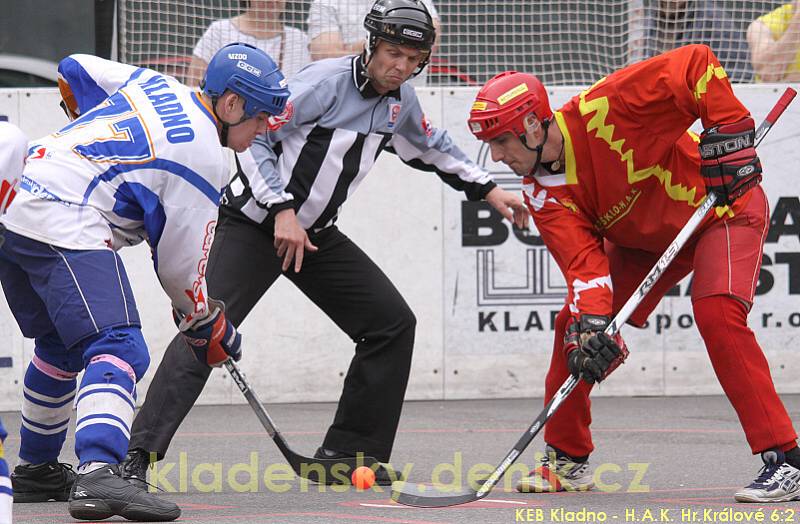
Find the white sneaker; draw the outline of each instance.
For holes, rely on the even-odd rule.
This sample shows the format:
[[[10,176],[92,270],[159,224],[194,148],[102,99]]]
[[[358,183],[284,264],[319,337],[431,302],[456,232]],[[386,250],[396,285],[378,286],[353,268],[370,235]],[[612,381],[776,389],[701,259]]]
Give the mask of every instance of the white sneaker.
[[[528,476],[523,477],[517,484],[516,488],[519,492],[528,493],[532,492],[536,493],[566,491],[588,491],[594,487],[593,476],[589,469],[589,462],[577,463],[566,455],[558,456],[555,449],[548,445],[540,461],[540,465],[530,472]]]
[[[770,450],[762,453],[763,467],[758,478],[751,484],[734,494],[735,500],[739,502],[758,502],[762,503],[777,502],[784,502],[796,500],[800,500],[800,470],[785,462],[785,454],[779,450]]]

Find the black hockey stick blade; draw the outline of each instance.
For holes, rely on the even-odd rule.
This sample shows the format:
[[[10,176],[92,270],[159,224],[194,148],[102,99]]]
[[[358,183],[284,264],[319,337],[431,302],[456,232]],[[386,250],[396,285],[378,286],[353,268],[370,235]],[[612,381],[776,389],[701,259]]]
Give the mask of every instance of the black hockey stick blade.
[[[437,492],[435,486],[430,486],[408,482],[399,481],[392,484],[392,499],[397,502],[404,505],[425,508],[431,508],[455,506],[475,501],[481,498],[476,491],[466,489],[454,492]]]
[[[447,507],[477,501],[487,496],[509,468],[523,452],[541,430],[563,401],[574,389],[579,383],[578,379],[570,375],[567,379],[529,427],[521,436],[513,447],[489,477],[480,482],[481,486],[475,490],[466,489],[456,492],[435,492],[435,488],[408,482],[395,482],[392,486],[392,498],[397,502],[404,505],[428,508]]]
[[[279,431],[237,364],[229,358],[224,364],[237,386],[243,394],[259,420],[295,473],[300,477],[319,484],[336,485],[350,484],[352,472],[360,466],[366,466],[376,471],[376,476],[389,476],[389,478],[397,478],[396,473],[389,471],[373,457],[361,455],[354,457],[328,459],[305,457],[293,451]],[[382,475],[378,470],[383,470]]]
[[[383,470],[383,476],[397,474],[390,471],[373,457],[360,454],[356,457],[351,457],[328,459],[302,456],[291,450],[281,434],[277,432],[272,438],[296,474],[300,477],[319,484],[336,485],[346,485],[351,484],[351,478],[353,471],[359,467],[364,466],[369,468],[376,472],[376,476],[381,475],[378,470]]]

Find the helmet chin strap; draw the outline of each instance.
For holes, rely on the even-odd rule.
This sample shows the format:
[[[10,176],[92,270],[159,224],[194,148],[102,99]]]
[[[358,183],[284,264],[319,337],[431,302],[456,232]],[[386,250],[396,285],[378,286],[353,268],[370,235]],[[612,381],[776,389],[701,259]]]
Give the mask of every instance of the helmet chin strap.
[[[227,122],[221,118],[216,109],[216,104],[220,97],[215,97],[217,98],[212,99],[212,111],[216,119],[220,122],[222,127],[219,133],[220,142],[223,147],[227,147],[228,133],[230,128],[237,126],[243,123],[249,119],[245,114],[238,122],[232,123]]]
[[[542,150],[548,139],[550,120],[543,120],[541,124],[544,131],[544,135],[542,141],[534,148],[532,148],[528,145],[525,134],[519,135],[519,138],[525,148],[529,150],[537,153],[536,161],[529,174],[536,174],[541,163]]]

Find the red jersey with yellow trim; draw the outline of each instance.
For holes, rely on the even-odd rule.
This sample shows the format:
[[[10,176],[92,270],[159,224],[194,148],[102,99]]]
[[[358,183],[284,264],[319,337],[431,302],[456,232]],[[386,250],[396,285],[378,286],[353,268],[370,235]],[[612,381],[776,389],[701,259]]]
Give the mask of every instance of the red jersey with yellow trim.
[[[612,289],[608,261],[603,249],[603,238],[617,245],[660,254],[672,241],[705,196],[705,185],[699,169],[698,137],[686,130],[699,118],[704,128],[739,121],[750,114],[734,95],[725,72],[710,48],[691,44],[615,72],[573,98],[555,113],[553,125],[557,124],[565,140],[565,174],[552,175],[543,170],[523,179],[524,199],[543,239],[565,276],[568,286],[568,303],[573,314],[611,315]],[[708,216],[699,230],[745,206],[750,197],[747,193],[730,208],[719,208]]]

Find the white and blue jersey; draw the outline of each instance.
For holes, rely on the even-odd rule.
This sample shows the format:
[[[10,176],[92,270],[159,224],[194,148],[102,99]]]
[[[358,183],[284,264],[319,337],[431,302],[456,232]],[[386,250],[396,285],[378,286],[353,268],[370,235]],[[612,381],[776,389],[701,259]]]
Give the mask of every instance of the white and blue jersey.
[[[152,249],[154,264],[161,283],[187,327],[208,313],[205,268],[213,237],[222,187],[228,178],[228,162],[218,136],[215,118],[198,93],[159,73],[83,55],[73,55],[60,63],[60,87],[68,108],[79,117],[56,133],[30,143],[24,171],[20,154],[0,163],[5,181],[20,178],[19,190],[2,221],[7,230],[0,248],[0,281],[10,308],[24,336],[35,340],[34,354],[24,376],[20,458],[35,464],[56,462],[65,440],[74,403],[76,409],[75,450],[81,464],[121,462],[127,450],[138,382],[146,372],[150,359],[130,285],[117,249],[147,240]],[[0,142],[0,161],[15,150]],[[0,500],[2,504],[2,470],[0,466]],[[76,392],[78,375],[82,370],[81,383]]]
[[[57,132],[31,143],[28,159],[14,204],[2,220],[8,230],[43,243],[71,250],[115,250],[147,240],[152,249],[155,268],[162,285],[177,311],[192,318],[201,318],[207,313],[205,266],[214,231],[221,191],[229,176],[229,162],[219,142],[215,118],[200,96],[171,77],[146,69],[138,68],[86,55],[72,55],[59,64],[61,88],[68,87],[81,116]]]

